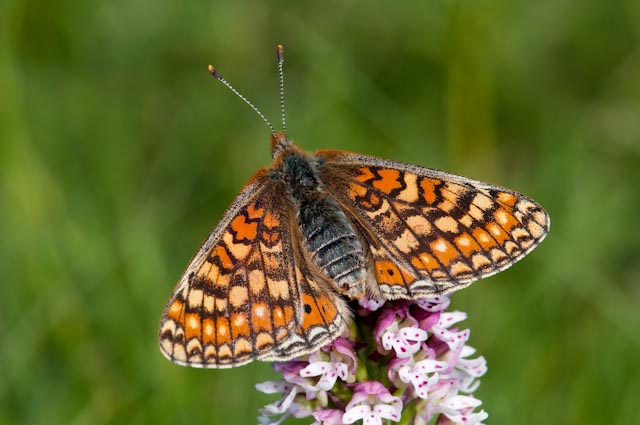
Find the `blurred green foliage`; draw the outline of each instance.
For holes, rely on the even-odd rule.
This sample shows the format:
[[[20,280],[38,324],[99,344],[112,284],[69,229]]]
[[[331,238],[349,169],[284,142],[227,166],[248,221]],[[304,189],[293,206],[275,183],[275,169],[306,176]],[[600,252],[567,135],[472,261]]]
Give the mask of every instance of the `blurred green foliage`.
[[[638,226],[640,204],[640,3],[635,0],[581,1],[434,0],[418,2],[355,1],[351,2],[169,1],[2,0],[0,8],[0,424],[255,424],[256,409],[274,398],[256,393],[252,385],[273,376],[267,363],[220,371],[184,369],[165,360],[157,350],[156,332],[160,313],[183,267],[252,171],[269,163],[268,130],[250,110],[205,72],[209,62],[277,123],[279,117],[274,46],[285,44],[289,135],[304,149],[339,148],[440,168],[511,187],[531,196],[547,208],[552,218],[552,234],[530,257],[511,269],[454,295],[453,307],[468,312],[473,344],[488,360],[489,370],[478,393],[493,424],[619,424],[640,423],[637,399],[640,392],[640,232]]]

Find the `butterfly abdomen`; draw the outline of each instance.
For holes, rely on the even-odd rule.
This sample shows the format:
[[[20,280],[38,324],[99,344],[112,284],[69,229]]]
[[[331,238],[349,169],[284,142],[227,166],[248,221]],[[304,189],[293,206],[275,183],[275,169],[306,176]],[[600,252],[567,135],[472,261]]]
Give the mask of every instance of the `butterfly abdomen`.
[[[367,271],[364,250],[353,227],[343,211],[324,189],[318,178],[318,164],[312,159],[293,148],[283,154],[282,161],[277,168],[272,170],[273,176],[284,181],[285,190],[295,210],[297,223],[301,231],[302,241],[310,259],[332,283],[336,291],[352,298],[358,298],[364,295]]]
[[[300,204],[297,219],[304,241],[304,245],[312,261],[318,266],[325,276],[329,277],[336,285],[336,290],[352,298],[358,298],[364,295],[366,275],[365,257],[362,246],[353,228],[344,213],[333,200],[321,194],[303,200]]]

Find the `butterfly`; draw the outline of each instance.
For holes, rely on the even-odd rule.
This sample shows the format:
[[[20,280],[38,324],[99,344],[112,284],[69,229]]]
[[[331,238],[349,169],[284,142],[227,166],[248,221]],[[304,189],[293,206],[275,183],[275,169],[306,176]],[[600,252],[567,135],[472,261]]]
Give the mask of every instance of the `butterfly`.
[[[549,216],[537,202],[515,191],[450,173],[380,158],[337,150],[322,150],[312,153],[303,152],[287,138],[283,112],[283,132],[276,132],[266,118],[210,66],[210,73],[240,97],[259,114],[271,129],[272,165],[256,172],[247,182],[193,258],[182,275],[165,308],[160,323],[159,340],[162,353],[173,362],[191,367],[224,368],[242,365],[254,360],[283,361],[314,352],[342,334],[352,317],[347,302],[366,295],[385,300],[416,299],[447,294],[467,286],[474,281],[502,271],[521,259],[543,240],[549,229]],[[278,46],[282,108],[284,112],[282,66],[282,47]]]

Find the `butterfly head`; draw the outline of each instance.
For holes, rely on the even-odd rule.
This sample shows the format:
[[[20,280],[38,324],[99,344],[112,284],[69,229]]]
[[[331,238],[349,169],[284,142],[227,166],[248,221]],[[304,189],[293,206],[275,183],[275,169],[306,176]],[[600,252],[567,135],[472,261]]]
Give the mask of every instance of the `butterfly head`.
[[[277,144],[274,149],[274,161],[271,167],[271,175],[273,179],[281,182],[284,186],[286,192],[296,199],[307,196],[318,189],[319,183],[317,176],[316,164],[314,163],[313,159],[283,138],[276,141]]]
[[[272,153],[272,158],[277,158],[275,157],[281,152],[292,146],[292,143],[288,140],[286,135],[281,131],[280,132],[272,134],[270,140],[271,149]]]

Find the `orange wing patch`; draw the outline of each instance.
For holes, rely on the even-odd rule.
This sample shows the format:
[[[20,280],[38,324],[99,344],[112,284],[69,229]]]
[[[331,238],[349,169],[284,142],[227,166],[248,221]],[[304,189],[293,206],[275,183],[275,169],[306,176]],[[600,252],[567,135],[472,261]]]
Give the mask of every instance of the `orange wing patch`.
[[[421,270],[425,270],[429,274],[439,269],[440,265],[436,259],[431,255],[427,253],[423,252],[418,254],[411,259],[411,265],[416,269]]]
[[[248,221],[244,216],[238,216],[233,220],[231,224],[231,228],[235,235],[234,238],[241,241],[250,241],[256,238],[257,232],[258,223],[254,221]]]
[[[471,257],[472,254],[481,250],[482,249],[479,245],[477,241],[467,232],[463,232],[454,238],[454,242],[457,249],[461,252],[464,257]]]
[[[459,251],[446,239],[441,237],[437,239],[429,244],[431,251],[442,265],[446,267],[450,264],[456,259],[460,257]]]
[[[439,180],[426,178],[421,178],[419,186],[422,192],[422,196],[424,200],[427,204],[431,204],[436,202],[437,196],[437,187],[443,183]]]
[[[376,279],[379,285],[407,285],[416,279],[415,278],[402,270],[390,260],[378,260],[374,262]]]
[[[306,293],[302,293],[302,303],[304,311],[303,320],[301,326],[302,331],[307,332],[315,326],[327,326],[335,321],[336,317],[338,314],[337,310],[331,301],[325,296],[317,295],[313,295]]]
[[[400,173],[398,170],[390,169],[383,169],[378,172],[380,179],[374,179],[372,185],[377,189],[381,191],[386,194],[390,194],[396,189],[400,189],[403,185],[399,182]]]

